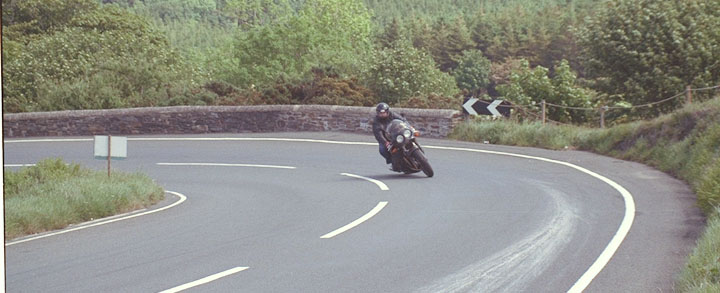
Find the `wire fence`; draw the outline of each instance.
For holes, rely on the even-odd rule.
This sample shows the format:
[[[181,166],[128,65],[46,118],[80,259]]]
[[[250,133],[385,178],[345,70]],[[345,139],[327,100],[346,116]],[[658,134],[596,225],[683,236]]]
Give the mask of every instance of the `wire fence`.
[[[605,115],[608,110],[629,110],[646,107],[652,107],[659,104],[665,103],[683,96],[685,97],[685,104],[691,104],[692,102],[693,92],[716,90],[720,91],[720,85],[713,86],[700,88],[693,88],[687,86],[686,90],[670,97],[657,101],[639,105],[634,105],[625,107],[621,106],[582,107],[559,105],[546,102],[545,100],[541,101],[540,107],[541,107],[540,113],[535,113],[538,112],[528,109],[533,106],[514,104],[507,106],[515,109],[527,115],[534,117],[543,122],[543,125],[549,122],[558,125],[572,125],[572,124],[555,121],[547,118],[547,108],[551,107],[571,110],[590,111],[596,111],[600,113],[600,127],[605,128]]]

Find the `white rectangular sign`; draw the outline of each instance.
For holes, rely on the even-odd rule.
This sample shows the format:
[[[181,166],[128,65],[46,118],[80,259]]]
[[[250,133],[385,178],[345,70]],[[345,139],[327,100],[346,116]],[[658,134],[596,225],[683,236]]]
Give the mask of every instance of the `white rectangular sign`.
[[[108,155],[108,140],[110,140],[110,155],[111,159],[123,159],[127,157],[127,137],[111,136],[113,137],[105,136],[94,136],[94,155],[96,159],[107,159]]]

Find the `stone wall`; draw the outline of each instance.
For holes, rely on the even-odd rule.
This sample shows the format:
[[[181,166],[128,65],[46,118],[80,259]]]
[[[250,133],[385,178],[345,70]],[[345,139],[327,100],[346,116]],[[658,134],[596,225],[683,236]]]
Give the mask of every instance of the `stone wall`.
[[[3,114],[3,133],[5,137],[72,136],[107,135],[172,134],[227,133],[262,132],[327,131],[371,133],[371,120],[374,115],[374,108],[318,105],[269,105],[265,106],[184,106],[170,107],[46,112]],[[393,111],[406,117],[424,136],[435,137],[446,137],[463,117],[460,111],[393,108]]]

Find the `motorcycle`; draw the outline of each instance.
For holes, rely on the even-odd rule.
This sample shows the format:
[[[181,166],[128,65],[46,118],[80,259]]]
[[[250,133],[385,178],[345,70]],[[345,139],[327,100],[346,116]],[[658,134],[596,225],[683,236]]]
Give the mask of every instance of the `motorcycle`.
[[[395,119],[386,127],[386,137],[391,143],[389,150],[392,156],[393,169],[406,174],[416,173],[421,171],[429,177],[433,177],[434,172],[425,155],[424,151],[415,138],[420,134],[409,124],[399,119]]]

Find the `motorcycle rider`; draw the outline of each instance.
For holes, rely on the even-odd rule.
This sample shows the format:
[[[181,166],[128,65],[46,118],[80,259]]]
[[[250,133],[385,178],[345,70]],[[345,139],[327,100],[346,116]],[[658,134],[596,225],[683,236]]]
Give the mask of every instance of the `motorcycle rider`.
[[[392,120],[397,119],[407,122],[405,118],[391,111],[389,106],[387,103],[381,102],[376,107],[376,115],[373,121],[373,133],[379,144],[379,152],[386,160],[386,164],[391,164],[392,162],[390,150],[392,143],[386,139],[385,130]],[[396,166],[392,165],[392,170],[397,172]]]

